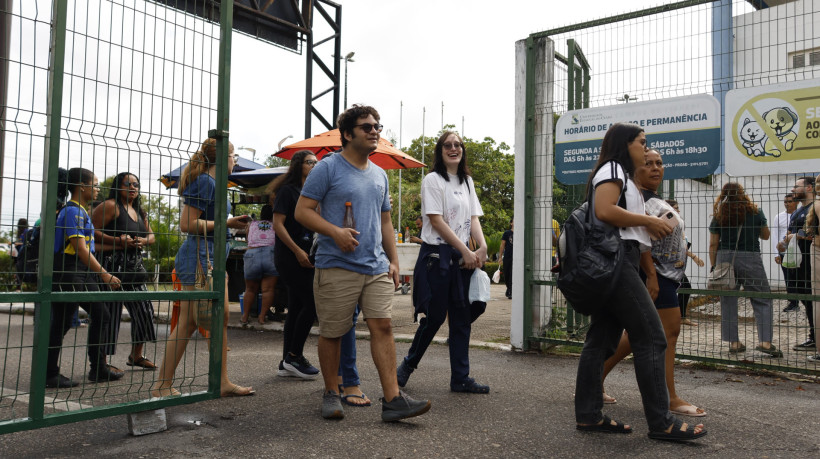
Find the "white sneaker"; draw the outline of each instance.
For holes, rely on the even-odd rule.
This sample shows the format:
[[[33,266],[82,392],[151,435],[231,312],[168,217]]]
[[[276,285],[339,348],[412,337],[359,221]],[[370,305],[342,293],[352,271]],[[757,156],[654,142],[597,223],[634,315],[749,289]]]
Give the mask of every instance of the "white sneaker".
[[[285,361],[280,361],[278,367],[278,369],[277,376],[282,377],[298,377],[298,375],[285,368],[283,362]]]

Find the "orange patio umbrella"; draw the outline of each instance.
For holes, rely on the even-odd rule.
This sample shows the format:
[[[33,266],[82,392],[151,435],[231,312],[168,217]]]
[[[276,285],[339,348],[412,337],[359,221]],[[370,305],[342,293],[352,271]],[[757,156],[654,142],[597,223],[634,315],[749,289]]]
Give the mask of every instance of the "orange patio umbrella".
[[[320,159],[327,153],[341,150],[341,139],[339,130],[335,129],[284,147],[274,155],[289,160],[295,152],[302,150],[310,150]],[[369,159],[383,169],[404,169],[425,167],[425,164],[404,153],[384,138],[380,138],[377,149],[370,155]]]

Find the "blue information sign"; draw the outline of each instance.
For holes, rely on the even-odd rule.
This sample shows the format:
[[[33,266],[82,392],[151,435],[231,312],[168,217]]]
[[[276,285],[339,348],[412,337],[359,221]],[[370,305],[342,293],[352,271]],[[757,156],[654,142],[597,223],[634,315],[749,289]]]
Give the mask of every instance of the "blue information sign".
[[[645,130],[649,147],[658,151],[663,158],[665,169],[665,179],[700,178],[713,173],[720,164],[720,104],[712,95],[697,95],[670,99],[572,111],[561,116],[556,127],[555,169],[557,179],[562,183],[570,185],[586,183],[589,175],[597,161],[602,140],[611,125],[618,122],[628,122],[638,124]]]

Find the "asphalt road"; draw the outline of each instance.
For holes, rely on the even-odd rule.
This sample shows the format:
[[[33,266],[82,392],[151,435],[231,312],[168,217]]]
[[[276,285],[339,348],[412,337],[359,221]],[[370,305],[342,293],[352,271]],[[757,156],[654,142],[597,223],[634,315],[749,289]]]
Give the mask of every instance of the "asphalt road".
[[[709,431],[708,437],[690,444],[672,444],[649,440],[632,367],[629,361],[619,365],[607,381],[607,391],[620,401],[604,409],[606,414],[634,425],[635,431],[631,436],[582,433],[574,429],[573,400],[577,358],[476,348],[471,350],[472,376],[491,387],[489,395],[456,394],[449,391],[449,362],[447,345],[433,345],[408,383],[407,392],[416,398],[432,398],[433,408],[426,415],[391,425],[380,421],[380,391],[367,340],[358,340],[359,359],[364,391],[375,401],[373,407],[347,408],[344,421],[324,421],[320,416],[322,382],[281,379],[274,375],[282,344],[281,332],[231,328],[229,362],[231,378],[237,383],[255,386],[257,394],[251,397],[222,399],[167,409],[168,431],[140,437],[129,437],[125,415],[0,436],[0,457],[130,457],[153,458],[198,457],[554,457],[665,457],[692,455],[711,457],[820,457],[820,420],[820,384],[783,377],[679,367],[677,373],[678,392],[686,399],[706,409],[709,416],[700,419]],[[312,335],[306,347],[306,356],[316,364],[316,338]],[[396,352],[403,356],[410,344],[399,341]]]

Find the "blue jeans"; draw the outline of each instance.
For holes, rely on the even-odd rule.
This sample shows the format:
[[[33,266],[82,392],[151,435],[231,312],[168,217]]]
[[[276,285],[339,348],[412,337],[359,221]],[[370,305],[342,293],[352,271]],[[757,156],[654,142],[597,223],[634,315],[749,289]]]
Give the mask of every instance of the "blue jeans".
[[[357,355],[356,346],[356,324],[360,309],[357,304],[353,317],[353,324],[351,328],[341,339],[340,365],[338,374],[342,377],[343,383],[343,387],[351,387],[360,385],[360,380],[358,370],[356,364]]]
[[[666,342],[664,330],[656,309],[644,283],[640,279],[638,272],[640,254],[637,244],[626,240],[624,262],[616,289],[612,292],[599,312],[591,315],[591,323],[579,361],[576,383],[575,410],[576,422],[582,424],[593,424],[601,421],[603,404],[602,377],[605,360],[614,354],[624,329],[628,332],[633,353],[636,378],[643,403],[644,413],[651,431],[664,430],[674,423],[674,418],[669,410],[669,396],[665,379],[665,359]]]
[[[734,268],[737,285],[736,290],[743,286],[744,291],[755,292],[770,292],[768,280],[763,266],[760,252],[750,252],[738,251],[734,260]],[[721,330],[722,340],[728,342],[739,342],[738,323],[738,297],[720,296],[721,312]],[[758,341],[763,342],[771,342],[773,335],[773,307],[771,299],[763,298],[750,298],[758,331]],[[734,250],[718,250],[716,259],[717,263],[732,261]]]

